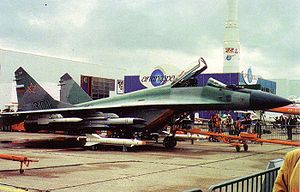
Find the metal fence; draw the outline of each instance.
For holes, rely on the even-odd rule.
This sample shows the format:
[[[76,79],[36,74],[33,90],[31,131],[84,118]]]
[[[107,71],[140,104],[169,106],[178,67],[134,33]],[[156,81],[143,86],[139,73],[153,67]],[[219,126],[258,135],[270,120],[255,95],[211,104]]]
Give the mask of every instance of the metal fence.
[[[255,125],[249,125],[247,130],[242,130],[240,131],[245,131],[251,133],[258,133],[262,139],[268,139],[287,140],[300,141],[300,126],[298,125],[293,126],[289,125],[285,125],[281,126],[281,125],[274,124],[272,125],[263,125],[259,126]],[[230,132],[226,127],[222,127],[224,128],[221,128],[223,134],[230,134]],[[208,130],[208,126],[197,126],[200,128],[204,131]]]
[[[271,139],[288,140],[286,139],[298,141],[300,140],[300,129],[299,125],[294,126],[290,126],[270,125],[263,125],[265,126],[261,126],[262,136],[262,138],[267,139]]]
[[[214,185],[209,188],[209,192],[272,192],[274,183],[278,173],[279,168],[281,167],[275,167],[262,172],[251,175],[244,177],[227,181],[226,182]]]

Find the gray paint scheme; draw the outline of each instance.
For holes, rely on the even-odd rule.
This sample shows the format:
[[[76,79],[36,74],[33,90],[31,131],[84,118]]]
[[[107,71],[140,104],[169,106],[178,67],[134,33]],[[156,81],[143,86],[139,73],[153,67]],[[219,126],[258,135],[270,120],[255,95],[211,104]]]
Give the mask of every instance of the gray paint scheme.
[[[201,58],[197,66],[189,70],[177,79],[173,84],[149,89],[142,90],[119,96],[91,101],[86,102],[74,105],[67,104],[62,102],[56,101],[47,94],[40,87],[33,79],[27,79],[21,75],[29,75],[24,73],[21,67],[15,73],[17,81],[18,98],[23,100],[20,104],[20,112],[8,113],[6,115],[30,116],[36,114],[45,114],[58,113],[64,116],[79,117],[88,114],[92,114],[98,111],[115,113],[121,117],[131,117],[142,118],[146,120],[145,128],[152,128],[156,130],[160,129],[167,124],[167,120],[171,118],[176,113],[180,113],[188,111],[203,110],[255,110],[260,109],[262,110],[286,105],[291,103],[289,100],[270,94],[261,91],[245,89],[232,86],[229,87],[212,79],[211,83],[203,87],[194,87],[193,78],[204,71],[207,67],[205,61]],[[200,68],[200,63],[204,63],[204,67]],[[22,91],[25,91],[22,98],[21,97]],[[33,87],[37,91],[32,91]]]

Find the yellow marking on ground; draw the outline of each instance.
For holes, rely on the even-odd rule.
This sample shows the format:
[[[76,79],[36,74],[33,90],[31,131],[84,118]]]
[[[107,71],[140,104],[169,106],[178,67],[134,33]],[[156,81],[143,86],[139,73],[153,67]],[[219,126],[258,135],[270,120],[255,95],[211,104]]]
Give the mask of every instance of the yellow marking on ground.
[[[0,185],[0,191],[3,192],[29,192],[27,191],[22,189],[14,188],[16,187],[6,186]]]

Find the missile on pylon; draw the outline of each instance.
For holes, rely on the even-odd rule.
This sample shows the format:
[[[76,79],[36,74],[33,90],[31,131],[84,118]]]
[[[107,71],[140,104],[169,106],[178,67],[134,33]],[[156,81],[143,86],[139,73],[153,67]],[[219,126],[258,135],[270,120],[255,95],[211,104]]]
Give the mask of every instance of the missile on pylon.
[[[85,145],[83,146],[91,146],[99,144],[114,145],[128,146],[131,147],[141,145],[145,145],[147,144],[146,141],[135,139],[131,139],[115,138],[111,138],[101,137],[100,135],[94,134],[86,134],[86,136],[80,136],[76,139],[81,142],[85,142]]]
[[[40,118],[33,120],[25,120],[26,123],[37,123],[39,125],[44,125],[52,123],[75,123],[79,122],[83,120],[82,118],[72,117],[68,118]]]
[[[113,124],[120,124],[131,125],[142,124],[146,122],[144,119],[140,118],[111,118],[113,119],[109,119],[107,120],[110,125],[110,123]]]
[[[142,124],[146,122],[144,119],[140,118],[108,118],[110,119],[102,120],[94,120],[89,122],[92,124],[96,124],[113,125],[133,125]]]
[[[82,118],[72,117],[68,118],[64,118],[52,119],[48,119],[50,120],[49,123],[62,123],[75,122],[79,122],[83,120]]]

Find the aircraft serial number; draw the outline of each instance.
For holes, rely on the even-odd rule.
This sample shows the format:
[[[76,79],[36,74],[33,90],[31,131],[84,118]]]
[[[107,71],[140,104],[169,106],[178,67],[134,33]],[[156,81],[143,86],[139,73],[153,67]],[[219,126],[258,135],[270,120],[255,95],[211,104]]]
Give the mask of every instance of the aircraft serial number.
[[[34,102],[32,103],[33,109],[39,110],[42,109],[50,109],[52,108],[50,102],[47,100],[39,100],[41,101]]]

